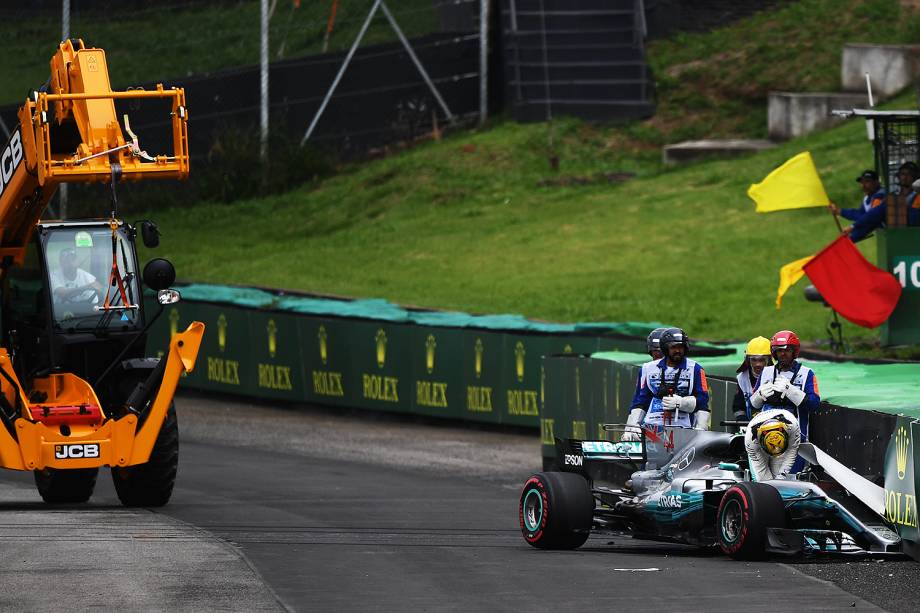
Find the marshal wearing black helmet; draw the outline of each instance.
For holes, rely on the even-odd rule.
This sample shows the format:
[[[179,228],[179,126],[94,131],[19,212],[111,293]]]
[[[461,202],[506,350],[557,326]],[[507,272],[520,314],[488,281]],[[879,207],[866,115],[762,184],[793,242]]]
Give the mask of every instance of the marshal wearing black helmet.
[[[660,340],[660,346],[665,357],[669,357],[669,349],[675,345],[679,345],[683,346],[683,353],[680,357],[684,357],[690,350],[689,340],[685,332],[680,328],[672,327],[666,329],[661,333]]]
[[[652,359],[658,360],[664,357],[660,345],[660,338],[663,332],[669,328],[660,327],[653,330],[647,337],[647,351]]]
[[[643,365],[640,371],[627,424],[630,428],[624,434],[623,440],[637,439],[641,434],[640,425],[691,427],[704,430],[709,428],[710,415],[708,406],[709,394],[705,373],[700,365],[686,357],[690,344],[686,333],[680,328],[670,327],[663,330],[659,342],[663,358]]]

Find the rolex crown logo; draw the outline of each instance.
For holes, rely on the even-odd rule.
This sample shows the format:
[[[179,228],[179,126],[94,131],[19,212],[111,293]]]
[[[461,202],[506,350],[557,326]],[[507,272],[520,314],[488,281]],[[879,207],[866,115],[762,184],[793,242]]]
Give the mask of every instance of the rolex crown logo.
[[[382,329],[378,329],[375,337],[376,345],[376,358],[378,367],[383,368],[385,364],[386,354],[386,347],[387,339],[385,331]]]
[[[524,378],[524,359],[526,352],[523,342],[518,341],[515,346],[515,357],[516,375],[519,382],[522,382]]]
[[[573,348],[571,344],[567,344],[564,346],[563,353],[566,354],[572,354],[573,352]]]
[[[482,371],[482,363],[484,348],[484,346],[481,339],[477,338],[474,347],[475,354],[474,367],[475,375],[477,379],[481,377]]]
[[[266,329],[268,336],[268,350],[271,358],[275,357],[277,349],[277,326],[273,319],[269,319]]]
[[[226,333],[228,325],[227,319],[224,314],[220,314],[217,321],[218,329],[218,343],[220,351],[223,352],[226,347]]]
[[[169,314],[170,336],[170,340],[177,334],[180,315],[177,309],[172,309]]]
[[[910,439],[906,428],[900,427],[895,436],[897,471],[899,479],[903,480],[906,473],[908,458],[908,452],[910,443]]]
[[[437,344],[434,335],[428,335],[426,341],[426,369],[429,374],[433,373],[435,361],[435,351]]]
[[[321,360],[324,365],[327,363],[328,356],[327,339],[327,333],[325,327],[321,325],[318,330],[317,335],[319,346],[319,351]]]

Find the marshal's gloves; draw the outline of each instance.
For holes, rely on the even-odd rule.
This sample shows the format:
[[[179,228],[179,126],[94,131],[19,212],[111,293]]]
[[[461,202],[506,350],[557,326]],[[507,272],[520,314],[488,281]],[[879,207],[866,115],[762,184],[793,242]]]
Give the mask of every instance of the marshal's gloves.
[[[771,383],[775,394],[776,393],[785,396],[787,391],[791,386],[790,381],[784,377],[779,377]]]
[[[696,396],[687,396],[683,397],[675,395],[670,395],[662,398],[662,408],[666,411],[680,411],[686,413],[693,413],[696,409]]]
[[[764,383],[751,395],[750,400],[752,406],[757,409],[760,410],[770,396],[771,396],[776,392],[773,383]]]
[[[621,438],[621,441],[628,442],[637,441],[641,441],[641,424],[645,416],[646,411],[639,407],[635,407],[631,411],[627,421],[627,427]]]
[[[806,396],[806,393],[798,387],[792,386],[790,385],[784,392],[784,396],[790,401],[797,407],[802,403]]]
[[[710,423],[711,415],[709,411],[701,410],[695,413],[695,420],[694,429],[701,430],[710,430]]]
[[[773,383],[774,392],[787,399],[796,406],[799,406],[806,396],[805,392],[799,388],[791,384],[789,380],[784,377],[779,377]]]

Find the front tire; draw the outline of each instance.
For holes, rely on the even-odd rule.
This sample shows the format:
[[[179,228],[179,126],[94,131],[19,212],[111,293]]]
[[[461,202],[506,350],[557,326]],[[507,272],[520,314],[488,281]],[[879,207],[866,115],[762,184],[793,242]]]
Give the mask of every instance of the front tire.
[[[595,503],[585,478],[579,474],[559,472],[543,472],[531,476],[524,484],[519,503],[519,518],[522,534],[527,542],[534,547],[542,549],[574,549],[584,544],[590,534]]]
[[[112,479],[118,496],[123,505],[130,507],[160,507],[168,503],[172,493],[178,468],[179,450],[179,435],[177,417],[174,405],[171,403],[148,462],[136,466],[112,468]]]
[[[723,552],[735,559],[744,560],[760,559],[766,556],[767,528],[785,528],[787,524],[785,508],[781,495],[774,487],[760,483],[739,482],[728,489],[720,502],[717,518],[717,532],[719,545]]]
[[[59,469],[48,468],[34,471],[34,478],[39,494],[46,503],[57,504],[70,504],[87,502],[93,493],[98,473],[98,468],[84,469]]]

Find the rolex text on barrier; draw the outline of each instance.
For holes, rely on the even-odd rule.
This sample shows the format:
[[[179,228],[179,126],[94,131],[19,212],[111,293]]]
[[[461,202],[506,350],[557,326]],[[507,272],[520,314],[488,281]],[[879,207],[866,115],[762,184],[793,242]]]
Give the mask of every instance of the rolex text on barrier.
[[[467,329],[463,331],[462,356],[461,370],[465,395],[464,418],[470,420],[497,423],[502,420],[503,410],[505,400],[502,394],[504,390],[503,381],[503,364],[506,360],[503,351],[503,333]]]
[[[285,313],[254,311],[249,311],[250,338],[252,342],[250,352],[255,363],[257,392],[262,396],[293,401],[301,400],[305,397],[303,360],[301,354],[302,344],[300,340],[297,318],[293,315]]]
[[[313,403],[342,406],[362,406],[358,401],[361,380],[360,376],[352,366],[351,353],[348,345],[349,333],[347,324],[341,320],[297,317],[297,326],[300,342],[300,352],[303,359],[303,367],[306,383],[304,394],[305,398]]]
[[[905,550],[916,559],[920,556],[920,528],[918,528],[917,499],[918,456],[916,446],[920,439],[920,422],[902,417],[897,420],[890,439],[885,459],[885,517],[905,541]]]
[[[463,417],[463,407],[466,399],[463,387],[462,351],[464,331],[456,329],[421,326],[413,326],[411,337],[412,346],[410,351],[412,380],[411,408],[414,412],[425,415],[458,418]]]

